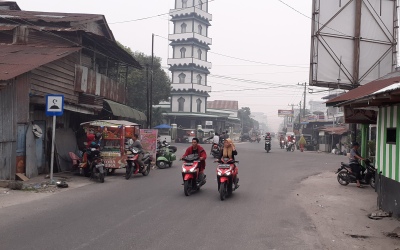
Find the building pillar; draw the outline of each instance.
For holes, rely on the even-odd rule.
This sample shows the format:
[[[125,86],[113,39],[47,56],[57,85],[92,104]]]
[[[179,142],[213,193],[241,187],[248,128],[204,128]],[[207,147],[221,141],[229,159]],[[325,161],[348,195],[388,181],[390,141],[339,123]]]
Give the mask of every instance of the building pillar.
[[[368,133],[369,125],[367,124],[361,124],[361,156],[365,158],[369,157],[368,156],[367,154],[368,140]],[[363,163],[362,163],[363,165],[365,164]]]

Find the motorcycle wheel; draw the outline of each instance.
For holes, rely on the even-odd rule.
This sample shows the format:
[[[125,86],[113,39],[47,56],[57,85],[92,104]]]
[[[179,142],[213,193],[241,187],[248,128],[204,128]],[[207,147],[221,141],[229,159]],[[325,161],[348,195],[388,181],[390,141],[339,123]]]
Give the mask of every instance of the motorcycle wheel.
[[[133,166],[130,165],[132,164],[127,164],[126,167],[126,172],[125,179],[128,180],[130,179],[133,173]]]
[[[167,165],[166,162],[162,161],[157,161],[159,162],[156,162],[157,167],[160,169],[165,169]]]
[[[88,165],[87,167],[83,168],[83,172],[85,177],[90,177],[91,175]]]
[[[192,185],[191,180],[187,180],[185,181],[184,182],[184,192],[185,196],[190,196],[191,194],[192,189]]]
[[[227,189],[227,183],[225,182],[223,183],[221,183],[219,191],[220,195],[220,198],[222,202],[226,197]]]
[[[150,172],[151,167],[149,163],[144,166],[147,166],[146,169],[146,171],[141,174],[144,176],[148,176]]]
[[[375,177],[374,176],[372,177],[371,178],[369,182],[370,186],[374,189],[375,189]]]
[[[235,184],[231,183],[229,186],[228,184],[227,191],[228,196],[232,195],[233,189],[233,185]]]
[[[104,176],[105,178],[104,173],[99,173],[99,181],[100,183],[104,183],[104,178],[105,180]]]
[[[338,173],[337,178],[338,181],[340,185],[347,186],[349,183],[348,179],[349,177],[347,173],[348,172],[342,171]]]

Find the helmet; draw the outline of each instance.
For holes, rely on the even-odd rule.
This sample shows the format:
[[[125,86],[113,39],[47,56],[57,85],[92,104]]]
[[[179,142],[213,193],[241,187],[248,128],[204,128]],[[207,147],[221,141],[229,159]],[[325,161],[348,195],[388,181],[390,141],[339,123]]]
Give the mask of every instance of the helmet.
[[[357,142],[353,142],[352,144],[353,148],[355,146],[359,146],[359,143]]]
[[[268,131],[267,135],[269,136],[270,134]]]
[[[91,142],[90,147],[95,148],[97,146],[96,142]]]

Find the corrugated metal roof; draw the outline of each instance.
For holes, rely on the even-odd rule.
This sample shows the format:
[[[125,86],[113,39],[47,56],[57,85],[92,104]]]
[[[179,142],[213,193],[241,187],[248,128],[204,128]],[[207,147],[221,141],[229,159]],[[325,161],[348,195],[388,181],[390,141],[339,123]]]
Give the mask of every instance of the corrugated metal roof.
[[[8,19],[21,19],[34,22],[38,21],[53,22],[75,22],[102,20],[105,17],[103,15],[95,14],[88,14],[68,13],[46,12],[29,11],[9,10],[0,10],[0,16],[4,16]]]
[[[146,121],[147,119],[146,115],[144,113],[125,105],[109,100],[104,99],[105,102],[109,105],[113,115],[118,116],[116,117],[131,118],[137,121]]]
[[[238,101],[228,100],[216,100],[214,101],[207,101],[207,108],[214,109],[219,109],[234,110],[238,110]]]
[[[394,76],[396,77],[388,78],[384,77],[384,78],[373,81],[357,88],[349,91],[346,93],[330,100],[326,103],[327,105],[328,106],[332,106],[337,104],[343,102],[356,99],[373,94],[373,93],[389,86],[395,83],[396,83],[400,82],[400,76]]]
[[[18,26],[16,25],[1,25],[0,23],[0,31],[5,31],[12,30]]]
[[[8,45],[0,44],[0,80],[8,80],[43,65],[64,57],[68,55],[81,49],[81,47],[36,47],[24,45]]]

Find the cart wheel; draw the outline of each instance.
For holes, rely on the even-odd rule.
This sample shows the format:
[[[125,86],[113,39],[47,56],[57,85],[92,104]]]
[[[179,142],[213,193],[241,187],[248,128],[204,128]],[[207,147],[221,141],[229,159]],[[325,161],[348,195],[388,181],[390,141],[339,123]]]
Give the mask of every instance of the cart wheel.
[[[108,172],[107,174],[109,175],[113,175],[115,173],[115,169],[108,169],[107,173]]]

